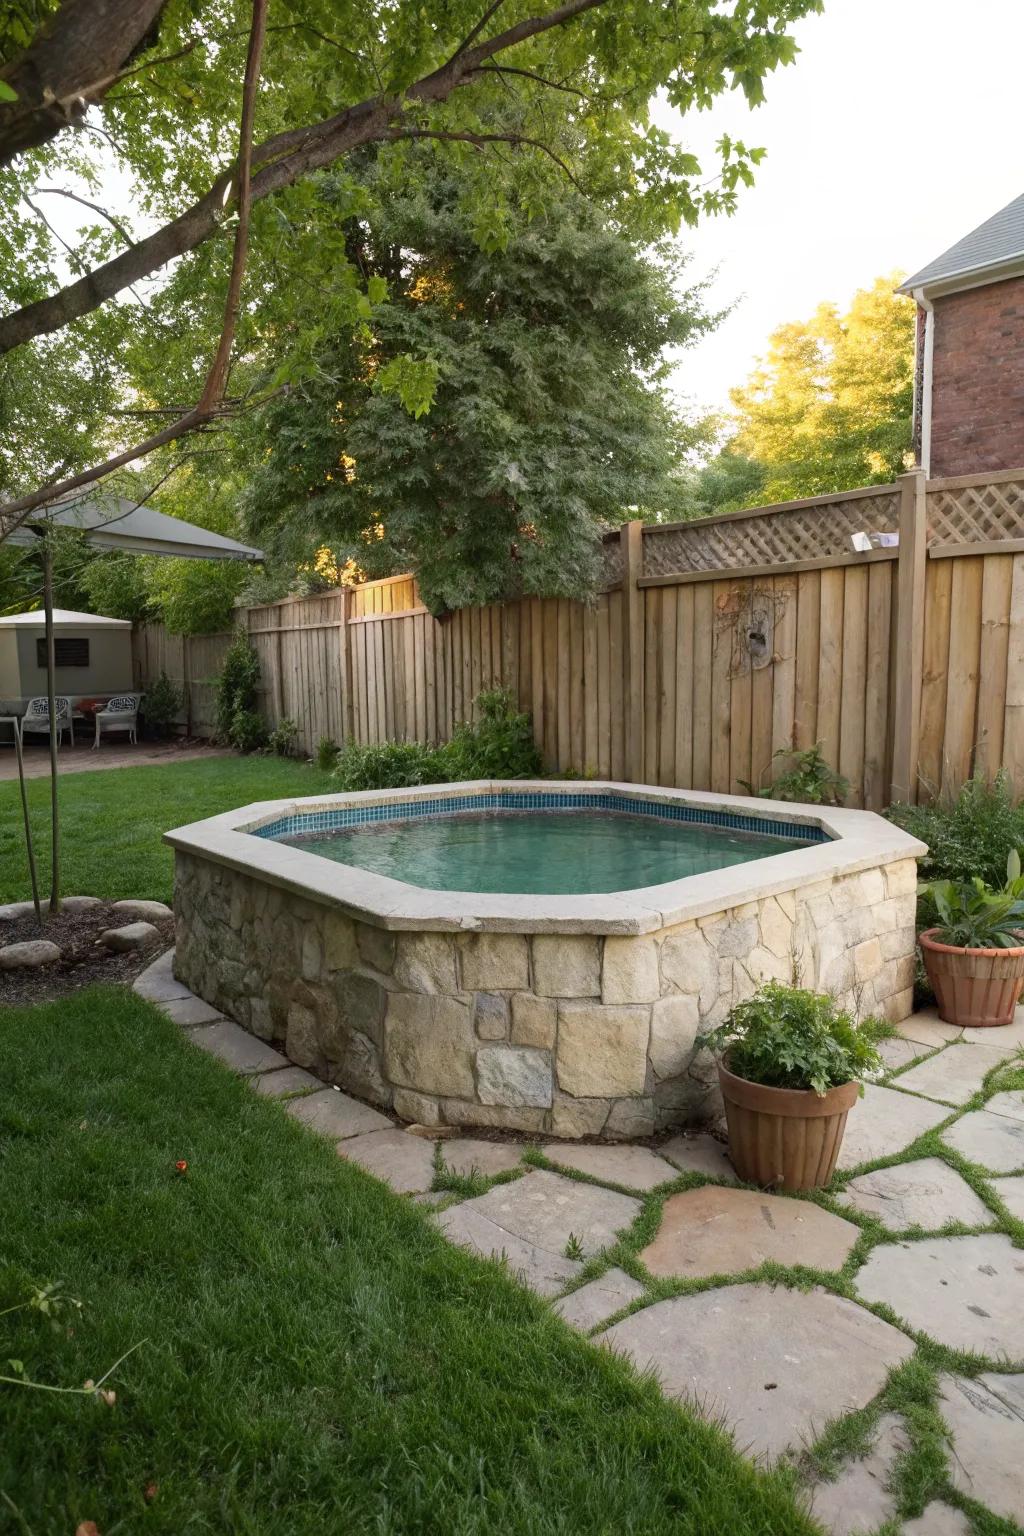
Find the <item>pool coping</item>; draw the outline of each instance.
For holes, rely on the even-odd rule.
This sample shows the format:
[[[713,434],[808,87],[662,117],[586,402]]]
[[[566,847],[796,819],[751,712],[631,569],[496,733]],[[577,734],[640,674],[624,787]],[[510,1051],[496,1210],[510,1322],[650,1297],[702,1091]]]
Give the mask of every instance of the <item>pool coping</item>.
[[[793,804],[759,798],[600,780],[547,780],[484,780],[256,802],[167,832],[163,840],[176,851],[232,869],[388,930],[604,934],[636,935],[653,932],[813,884],[924,855],[927,846],[873,812]],[[414,886],[357,867],[337,864],[303,848],[252,835],[253,829],[285,816],[356,806],[436,799],[448,794],[493,794],[511,788],[520,791],[599,794],[732,812],[764,820],[819,826],[832,840],[666,883],[607,895],[554,896],[438,891]]]

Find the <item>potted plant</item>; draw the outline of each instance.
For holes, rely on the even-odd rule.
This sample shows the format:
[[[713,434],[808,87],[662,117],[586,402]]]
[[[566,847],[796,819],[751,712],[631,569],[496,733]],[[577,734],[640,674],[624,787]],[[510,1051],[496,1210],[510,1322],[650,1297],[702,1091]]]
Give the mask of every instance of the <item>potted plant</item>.
[[[978,877],[968,882],[936,881],[921,887],[921,894],[933,904],[939,922],[920,934],[919,941],[927,976],[937,1001],[940,1019],[959,1026],[996,1027],[1011,1024],[1024,981],[1024,884],[1019,853],[1012,849],[1007,864],[1007,882],[1003,888],[995,890]]]
[[[835,1167],[849,1112],[861,1092],[859,1078],[882,1067],[870,1035],[829,997],[772,981],[732,1009],[726,1021],[699,1041],[719,1054],[718,1069],[728,1125],[730,1157],[740,1179],[793,1192],[828,1184]]]

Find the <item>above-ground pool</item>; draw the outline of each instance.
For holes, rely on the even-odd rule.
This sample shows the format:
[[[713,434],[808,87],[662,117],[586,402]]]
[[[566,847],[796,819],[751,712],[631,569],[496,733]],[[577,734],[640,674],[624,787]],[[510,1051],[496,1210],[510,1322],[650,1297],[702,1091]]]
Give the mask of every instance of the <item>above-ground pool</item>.
[[[492,1126],[565,1136],[629,1137],[713,1117],[718,1107],[714,1066],[694,1042],[739,1000],[772,978],[832,991],[858,1015],[909,1013],[914,970],[916,861],[923,845],[874,814],[632,785],[538,782],[447,785],[253,805],[167,834],[176,852],[177,974],[191,989],[322,1077],[418,1123]]]

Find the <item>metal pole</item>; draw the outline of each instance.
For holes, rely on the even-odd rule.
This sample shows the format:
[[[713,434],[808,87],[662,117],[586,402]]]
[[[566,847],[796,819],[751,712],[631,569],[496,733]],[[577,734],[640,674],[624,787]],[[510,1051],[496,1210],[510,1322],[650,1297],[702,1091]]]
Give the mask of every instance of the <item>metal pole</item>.
[[[40,903],[37,872],[35,860],[24,769],[23,750],[20,730],[17,720],[14,725],[14,733],[24,826],[26,848],[33,901],[38,925],[42,928],[42,917]]]
[[[55,704],[55,645],[53,615],[52,569],[52,550],[48,534],[43,541],[44,608],[47,663],[47,682],[51,783],[51,884],[49,908],[52,915],[60,910],[60,866],[57,744],[57,726]]]

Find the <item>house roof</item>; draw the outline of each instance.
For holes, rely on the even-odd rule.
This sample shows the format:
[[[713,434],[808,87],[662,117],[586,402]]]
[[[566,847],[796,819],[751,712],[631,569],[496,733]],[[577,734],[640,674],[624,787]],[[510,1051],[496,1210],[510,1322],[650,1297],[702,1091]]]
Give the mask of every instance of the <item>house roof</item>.
[[[132,622],[100,615],[55,608],[53,614],[54,628],[65,627],[75,628],[98,627],[117,629],[132,629]],[[44,628],[44,611],[40,608],[22,613],[0,617],[0,626],[11,628]]]
[[[31,525],[53,524],[83,530],[92,546],[102,549],[213,560],[234,559],[257,561],[263,558],[261,550],[122,497],[99,491],[90,496],[72,495],[30,514],[24,525],[8,537],[10,543],[29,544],[34,542]]]
[[[990,272],[995,281],[1000,277],[1013,275],[1012,271],[999,270],[1017,264],[1024,267],[1024,193],[966,235],[904,282],[897,291],[904,293],[941,286],[951,291]]]

